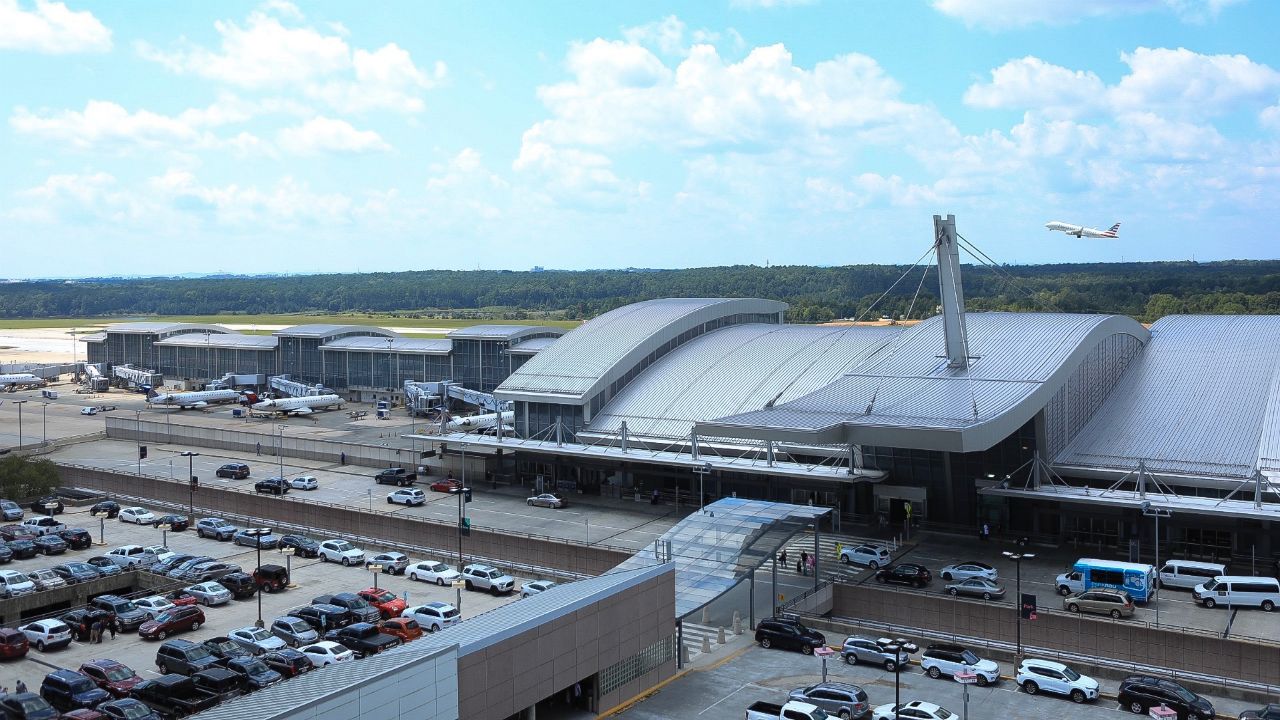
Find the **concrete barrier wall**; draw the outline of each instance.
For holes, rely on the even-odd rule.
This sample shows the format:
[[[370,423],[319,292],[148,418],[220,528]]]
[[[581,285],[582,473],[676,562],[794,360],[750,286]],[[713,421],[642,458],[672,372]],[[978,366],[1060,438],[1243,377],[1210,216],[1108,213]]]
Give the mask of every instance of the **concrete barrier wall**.
[[[1266,645],[1221,638],[1213,633],[1197,634],[1153,628],[1144,624],[1040,609],[1034,621],[1022,620],[1021,638],[1023,645],[1088,656],[1103,657],[1126,663],[1164,667],[1185,672],[1236,678],[1242,681],[1275,684],[1276,668],[1280,668],[1280,645]],[[954,635],[985,638],[993,642],[1015,643],[1016,634],[1016,608],[955,599],[950,597],[866,586],[835,584],[831,615],[912,627]]]
[[[24,620],[56,614],[87,604],[90,598],[109,593],[125,595],[135,592],[140,572],[128,571],[118,575],[33,593],[28,595],[0,600],[0,625],[13,626]]]
[[[194,500],[196,515],[218,515],[234,522],[290,526],[310,531],[314,535],[343,537],[363,541],[380,541],[389,547],[400,546],[435,549],[445,557],[456,553],[460,543],[456,525],[417,517],[370,512],[351,507],[313,501],[292,495],[280,497],[261,495],[253,492],[202,485],[193,497],[187,482],[66,465],[59,467],[63,486],[92,489],[108,496],[128,496],[149,499],[185,508]],[[462,538],[463,555],[492,559],[506,568],[524,566],[552,569],[584,575],[599,575],[616,566],[633,554],[624,549],[589,546],[569,541],[474,528],[469,537]]]

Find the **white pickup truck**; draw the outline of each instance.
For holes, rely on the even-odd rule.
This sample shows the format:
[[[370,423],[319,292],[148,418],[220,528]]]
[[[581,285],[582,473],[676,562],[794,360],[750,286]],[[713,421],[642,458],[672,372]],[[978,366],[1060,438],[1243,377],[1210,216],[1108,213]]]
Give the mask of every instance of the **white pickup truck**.
[[[813,704],[792,700],[782,705],[761,701],[755,703],[746,709],[745,720],[825,720],[829,717],[825,711]]]

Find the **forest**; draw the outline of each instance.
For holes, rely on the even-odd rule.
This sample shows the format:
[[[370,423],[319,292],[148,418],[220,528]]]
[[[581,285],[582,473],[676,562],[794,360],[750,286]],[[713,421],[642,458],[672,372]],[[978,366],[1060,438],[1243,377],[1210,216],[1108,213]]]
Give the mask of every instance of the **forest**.
[[[453,271],[435,270],[381,273],[191,278],[117,278],[7,282],[0,285],[0,318],[111,318],[156,315],[183,315],[391,313],[409,317],[523,319],[535,314],[546,318],[586,319],[627,303],[662,297],[761,297],[788,302],[790,322],[818,322],[841,318],[924,318],[938,311],[937,268],[884,265],[833,266],[734,266],[668,270],[520,271]],[[1147,322],[1167,314],[1280,314],[1280,261],[1110,263],[964,267],[964,290],[969,310],[992,310],[1121,313]]]

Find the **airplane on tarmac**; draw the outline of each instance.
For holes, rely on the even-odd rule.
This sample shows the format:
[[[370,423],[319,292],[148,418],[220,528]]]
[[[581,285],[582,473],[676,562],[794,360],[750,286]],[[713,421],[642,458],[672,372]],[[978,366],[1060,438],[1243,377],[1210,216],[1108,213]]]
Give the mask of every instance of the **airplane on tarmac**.
[[[1118,233],[1121,223],[1117,222],[1106,231],[1055,221],[1051,221],[1045,225],[1046,229],[1053,231],[1059,231],[1080,238],[1084,237],[1095,238],[1104,238],[1111,239],[1118,238]]]
[[[16,374],[0,374],[0,387],[12,387],[46,384],[45,380],[29,373],[18,373]]]
[[[450,419],[444,426],[445,431],[462,432],[468,432],[495,427],[498,423],[499,413],[491,413]],[[514,423],[514,411],[501,412],[501,420],[505,429],[511,429],[509,423]]]
[[[326,409],[336,405],[340,407],[343,401],[340,396],[333,394],[321,395],[261,400],[250,405],[253,410],[279,413],[285,415],[308,415],[317,410]]]
[[[233,390],[214,390],[157,394],[152,389],[147,396],[146,401],[149,405],[158,406],[175,406],[180,410],[189,408],[202,409],[211,404],[233,402],[239,402],[242,398],[241,392]]]

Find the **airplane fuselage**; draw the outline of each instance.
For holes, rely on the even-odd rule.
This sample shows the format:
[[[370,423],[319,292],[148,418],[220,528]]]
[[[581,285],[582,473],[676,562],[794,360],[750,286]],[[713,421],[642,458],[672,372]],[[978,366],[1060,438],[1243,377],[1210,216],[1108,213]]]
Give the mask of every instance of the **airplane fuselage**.
[[[1046,229],[1053,231],[1057,231],[1080,238],[1086,237],[1093,238],[1113,239],[1118,237],[1118,233],[1119,223],[1118,223],[1108,230],[1102,230],[1056,221],[1051,221],[1045,225]]]
[[[32,374],[26,373],[20,373],[16,374],[6,374],[0,375],[0,387],[15,386],[38,385],[44,383],[44,380]]]
[[[444,428],[448,431],[459,431],[464,432],[493,427],[498,424],[499,414],[494,413],[459,418],[449,421]],[[504,424],[514,422],[515,415],[513,411],[501,412],[501,419]]]
[[[238,401],[241,397],[240,392],[233,390],[213,390],[209,391],[200,391],[151,395],[147,399],[147,403],[153,405],[176,407],[180,409],[197,408],[203,408],[210,404],[233,402]]]
[[[324,395],[274,399],[264,400],[250,405],[253,410],[279,413],[289,415],[305,415],[317,410],[323,409],[342,404],[343,400],[339,395],[328,394]]]

